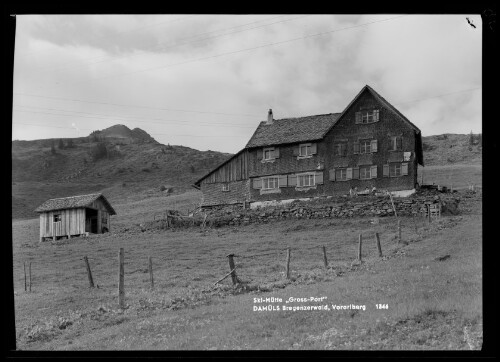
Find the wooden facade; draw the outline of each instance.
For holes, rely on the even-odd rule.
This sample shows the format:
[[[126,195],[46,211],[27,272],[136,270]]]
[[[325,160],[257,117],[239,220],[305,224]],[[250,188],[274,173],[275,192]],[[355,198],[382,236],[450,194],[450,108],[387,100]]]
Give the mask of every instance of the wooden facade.
[[[278,120],[268,123],[262,122],[245,148],[195,183],[203,192],[204,200],[202,206],[208,207],[225,204],[318,197],[330,195],[345,195],[351,188],[360,191],[373,188],[394,191],[407,191],[416,189],[418,164],[423,166],[422,141],[420,130],[370,87],[366,85],[342,113]],[[301,156],[301,147],[309,147],[306,156]]]
[[[206,177],[204,180],[205,183],[224,183],[243,180],[248,179],[249,174],[248,171],[248,154],[247,150],[243,150],[225,162],[208,175]]]
[[[71,205],[71,207],[61,208],[57,208],[53,210],[42,210],[45,208],[50,208],[51,205],[44,207],[44,205],[54,200],[60,201],[65,199],[57,199],[49,200],[39,208],[40,218],[40,241],[44,241],[47,237],[56,240],[62,237],[72,238],[71,237],[86,235],[91,233],[98,234],[110,231],[111,227],[110,217],[116,213],[103,196],[96,195],[96,199],[85,202],[84,205]]]

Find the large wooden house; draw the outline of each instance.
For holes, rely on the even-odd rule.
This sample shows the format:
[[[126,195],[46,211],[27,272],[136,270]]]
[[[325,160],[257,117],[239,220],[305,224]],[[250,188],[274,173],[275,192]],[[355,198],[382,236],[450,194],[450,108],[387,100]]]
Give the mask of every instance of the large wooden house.
[[[396,191],[401,195],[413,193],[417,184],[417,164],[424,166],[421,131],[394,107],[370,87],[366,85],[342,112],[304,117],[274,120],[270,109],[267,121],[261,122],[244,148],[236,154],[195,182],[194,186],[203,192],[203,207],[230,204],[263,204],[267,201],[299,199],[346,194],[352,187],[360,191],[372,188]]]
[[[34,210],[40,214],[40,241],[44,241],[46,237],[55,240],[62,237],[70,238],[74,236],[88,235],[90,233],[96,234],[108,232],[111,228],[110,215],[117,215],[114,209],[101,193],[92,194],[52,199],[48,200]]]

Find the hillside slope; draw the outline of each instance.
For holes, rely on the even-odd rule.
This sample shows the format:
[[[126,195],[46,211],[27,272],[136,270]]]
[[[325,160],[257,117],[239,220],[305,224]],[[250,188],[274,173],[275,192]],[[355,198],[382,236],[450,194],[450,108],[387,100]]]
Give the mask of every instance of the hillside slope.
[[[470,135],[458,134],[443,134],[441,135],[436,135],[423,137],[424,162],[425,166],[438,165],[461,164],[481,164],[482,160],[482,144],[480,135],[473,135],[472,145],[471,143]]]
[[[91,136],[71,139],[73,147],[58,149],[59,140],[12,141],[12,218],[36,217],[33,209],[49,198],[94,192],[104,192],[111,201],[127,199],[140,199],[146,193],[183,192],[191,188],[192,183],[231,155],[213,151],[199,151],[188,147],[164,145],[160,144],[144,131],[139,129],[130,130],[125,126],[118,125],[99,132],[93,132]],[[69,139],[63,139],[64,146],[68,144]],[[51,144],[55,144],[55,152],[51,151]]]

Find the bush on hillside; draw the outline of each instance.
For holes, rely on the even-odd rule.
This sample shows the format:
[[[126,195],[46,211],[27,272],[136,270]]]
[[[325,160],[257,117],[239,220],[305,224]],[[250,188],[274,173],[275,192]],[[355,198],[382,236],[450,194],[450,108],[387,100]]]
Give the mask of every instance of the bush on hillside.
[[[108,153],[106,145],[104,142],[98,142],[97,144],[90,149],[90,155],[91,159],[95,162],[101,159],[106,158],[108,157]]]

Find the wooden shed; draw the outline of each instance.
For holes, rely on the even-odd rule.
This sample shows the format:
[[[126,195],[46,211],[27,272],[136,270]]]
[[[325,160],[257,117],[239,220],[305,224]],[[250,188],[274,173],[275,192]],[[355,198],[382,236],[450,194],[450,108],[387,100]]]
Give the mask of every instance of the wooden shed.
[[[110,216],[117,214],[110,204],[101,193],[92,194],[52,199],[48,200],[34,210],[40,214],[40,241],[44,241],[46,237],[55,240],[62,237],[67,237],[87,235],[90,233],[98,234],[110,231]]]

